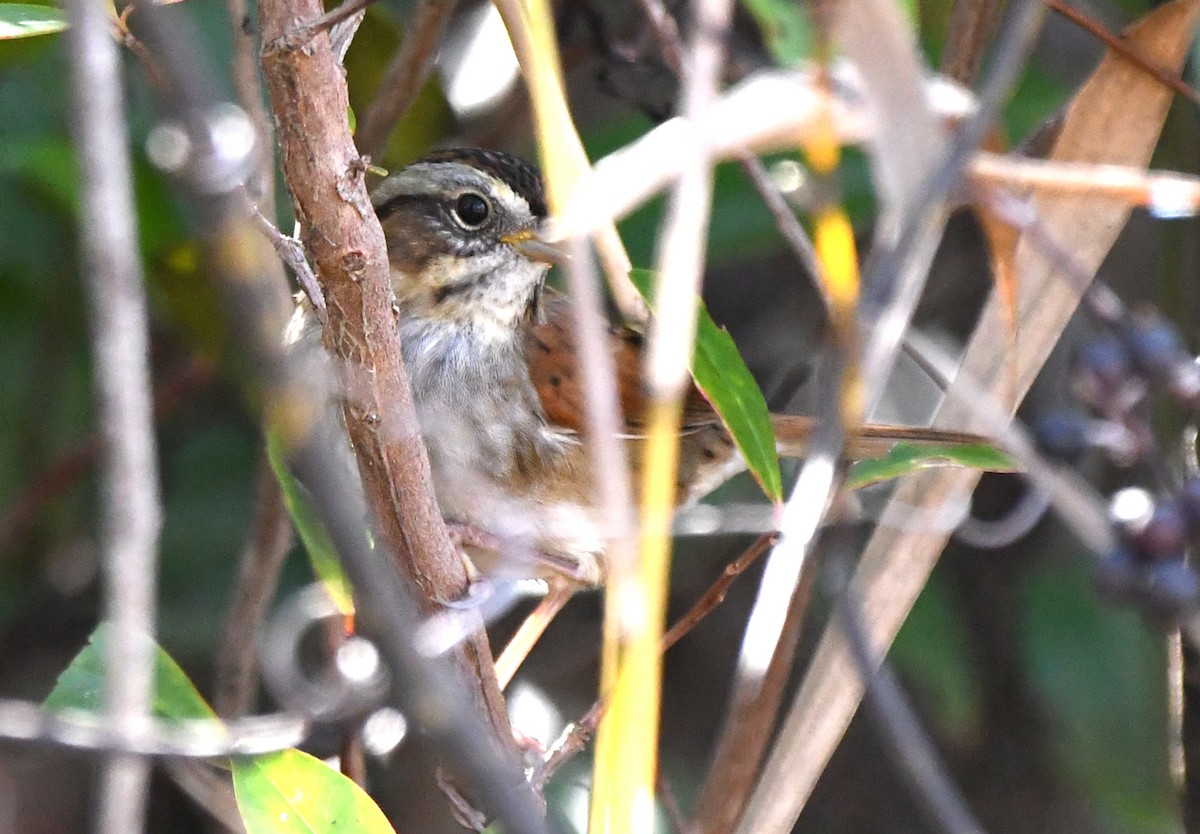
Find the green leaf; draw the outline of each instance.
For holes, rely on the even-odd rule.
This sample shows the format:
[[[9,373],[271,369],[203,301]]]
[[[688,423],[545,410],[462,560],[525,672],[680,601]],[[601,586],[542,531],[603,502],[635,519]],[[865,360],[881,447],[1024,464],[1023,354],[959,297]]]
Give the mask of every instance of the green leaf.
[[[813,30],[806,11],[806,5],[792,0],[744,0],[744,4],[759,26],[765,43],[778,64],[785,67],[793,67],[811,55],[813,44]]]
[[[8,3],[0,3],[0,40],[8,40],[26,38],[57,33],[66,28],[65,16],[61,10],[53,7],[26,4]]]
[[[107,655],[105,647],[112,629],[109,624],[102,622],[90,636],[88,644],[75,658],[59,677],[54,688],[43,704],[50,710],[74,709],[95,712],[103,711]],[[155,646],[153,716],[165,719],[217,719],[216,715],[177,664],[161,647]]]
[[[295,478],[287,465],[283,442],[276,431],[270,429],[267,434],[267,451],[271,466],[282,490],[285,505],[309,556],[314,571],[341,614],[345,616],[353,616],[354,608],[351,586],[343,571],[333,543],[312,506],[304,488]]]
[[[927,468],[953,466],[998,472],[1008,472],[1017,471],[1019,467],[1006,455],[995,447],[985,444],[974,444],[958,446],[918,446],[900,442],[881,458],[857,461],[852,467],[846,481],[847,490],[856,490],[897,478],[914,471]]]
[[[357,834],[395,834],[379,807],[352,781],[314,757],[295,750],[287,751],[250,758],[234,758],[232,764],[235,794],[248,834],[316,834],[320,832],[353,832]]]
[[[701,301],[699,306],[696,342],[691,365],[692,376],[697,386],[717,411],[739,449],[749,468],[767,496],[777,502],[783,499],[782,483],[775,439],[765,399],[727,331],[717,326]],[[631,280],[651,305],[655,276],[651,270],[633,269],[630,273]]]

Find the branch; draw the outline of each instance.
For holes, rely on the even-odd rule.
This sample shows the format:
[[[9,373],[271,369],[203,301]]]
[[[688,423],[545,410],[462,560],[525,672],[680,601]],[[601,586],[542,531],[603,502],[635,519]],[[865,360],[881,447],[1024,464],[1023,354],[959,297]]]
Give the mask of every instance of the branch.
[[[253,709],[258,689],[258,673],[255,642],[246,636],[258,633],[276,589],[283,561],[293,542],[291,523],[284,506],[280,487],[265,457],[260,463],[253,521],[241,555],[223,642],[218,653],[213,701],[216,712],[223,717],[239,717]]]
[[[383,234],[368,197],[363,177],[366,168],[351,139],[346,119],[348,100],[343,75],[326,37],[318,36],[303,50],[264,53],[263,67],[279,131],[283,165],[306,241],[324,292],[330,321],[325,330],[325,345],[338,364],[347,398],[342,408],[370,508],[380,528],[378,533],[386,550],[397,555],[399,570],[418,592],[424,615],[465,594],[469,583],[464,564],[450,542],[432,491],[429,461],[419,431],[394,319],[394,301]],[[475,707],[490,718],[494,744],[515,756],[515,748],[483,627],[453,652],[469,688]],[[316,18],[321,11],[317,0],[265,0],[260,7],[265,42],[283,37],[295,16]]]
[[[374,99],[357,125],[356,140],[362,154],[373,159],[381,158],[386,149],[388,139],[394,127],[415,100],[431,71],[442,38],[456,5],[455,0],[421,0],[405,27],[404,37],[400,47],[386,68]]]
[[[280,53],[297,51],[306,46],[319,35],[365,10],[374,0],[348,0],[328,12],[316,14],[306,23],[298,23],[268,35],[267,24],[263,22],[263,46],[264,68],[267,59]],[[303,4],[306,8],[320,10],[321,6],[312,4]]]
[[[106,719],[116,734],[137,734],[151,713],[158,539],[161,521],[149,360],[147,304],[138,254],[131,167],[118,50],[103,7],[89,0],[74,0],[67,5],[72,122],[81,175],[81,221],[84,282],[90,313],[98,420],[104,447],[101,483],[103,557],[105,572],[105,616],[112,622],[112,638],[107,647],[105,694]],[[107,834],[143,831],[150,764],[137,756],[115,753],[106,757],[100,787],[97,831]]]

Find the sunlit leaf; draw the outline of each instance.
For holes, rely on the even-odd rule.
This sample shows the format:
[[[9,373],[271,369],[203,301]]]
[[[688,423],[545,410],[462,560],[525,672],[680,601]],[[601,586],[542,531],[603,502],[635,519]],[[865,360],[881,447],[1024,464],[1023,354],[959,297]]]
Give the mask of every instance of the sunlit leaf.
[[[691,368],[697,386],[718,412],[747,463],[748,467],[768,497],[775,501],[781,501],[783,496],[779,463],[769,411],[762,393],[727,331],[717,326],[701,302],[699,309],[696,342]],[[654,273],[644,269],[632,269],[629,277],[649,304],[654,281]]]
[[[0,40],[7,40],[25,38],[58,33],[67,27],[64,14],[59,8],[27,4],[0,3]]]
[[[283,448],[277,433],[269,430],[267,441],[268,456],[274,473],[281,487],[285,505],[309,556],[314,571],[341,614],[345,616],[353,616],[354,610],[351,586],[343,571],[333,544],[310,502],[306,491],[296,479],[287,465]]]
[[[50,710],[75,709],[99,713],[104,707],[105,675],[107,659],[106,644],[111,634],[111,625],[102,622],[91,635],[88,643],[60,675],[54,688],[43,704]],[[196,689],[188,677],[164,650],[155,646],[154,679],[155,690],[152,705],[152,714],[158,718],[171,719],[216,719],[216,715]]]
[[[995,447],[985,444],[974,444],[958,446],[917,446],[901,442],[894,447],[882,458],[857,461],[852,467],[846,480],[846,487],[852,491],[897,478],[914,471],[928,468],[952,466],[997,472],[1012,472],[1018,468],[1010,458]]]
[[[287,751],[250,758],[235,758],[232,763],[233,779],[236,798],[248,834],[332,834],[336,832],[353,832],[357,834],[394,834],[394,830],[373,800],[351,780],[314,757],[296,750]]]

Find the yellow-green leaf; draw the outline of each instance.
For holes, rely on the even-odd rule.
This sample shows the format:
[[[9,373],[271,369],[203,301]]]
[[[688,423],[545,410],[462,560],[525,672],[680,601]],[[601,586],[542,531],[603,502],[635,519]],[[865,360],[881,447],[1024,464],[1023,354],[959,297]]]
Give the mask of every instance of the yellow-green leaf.
[[[314,571],[341,614],[345,616],[353,616],[354,608],[351,586],[343,571],[332,541],[309,501],[307,493],[288,468],[282,443],[277,432],[269,430],[267,438],[267,452],[272,469],[280,485],[285,505],[308,555]]]
[[[107,657],[105,645],[109,638],[111,627],[103,622],[93,632],[87,644],[60,675],[54,688],[43,704],[50,710],[74,709],[95,712],[103,711]],[[152,715],[164,719],[216,719],[217,717],[186,675],[164,650],[155,646],[154,679],[155,690],[152,705]]]
[[[28,4],[0,3],[0,40],[7,40],[25,38],[58,33],[67,27],[65,17],[61,10],[53,7]]]
[[[860,460],[853,465],[847,477],[845,487],[850,490],[856,490],[896,478],[920,469],[951,466],[998,472],[1011,472],[1019,469],[1015,462],[997,448],[986,444],[973,444],[958,446],[917,446],[901,442],[891,449],[886,456],[876,459]]]
[[[373,800],[351,780],[314,757],[296,750],[247,758],[234,758],[232,764],[233,779],[236,798],[248,834],[394,834],[394,830]]]
[[[717,411],[754,476],[767,496],[775,502],[783,499],[782,482],[774,434],[767,405],[759,387],[745,364],[728,332],[716,325],[701,302],[699,306],[696,342],[691,364],[691,372],[696,385]],[[631,280],[648,303],[652,303],[651,295],[655,275],[649,270],[634,268],[630,273]]]

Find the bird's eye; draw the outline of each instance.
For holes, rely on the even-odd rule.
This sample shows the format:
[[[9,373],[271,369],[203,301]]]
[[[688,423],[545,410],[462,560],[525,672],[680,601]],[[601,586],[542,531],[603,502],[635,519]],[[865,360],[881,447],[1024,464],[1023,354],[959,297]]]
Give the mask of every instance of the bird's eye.
[[[488,201],[482,196],[476,193],[468,192],[459,196],[454,206],[454,212],[459,221],[468,228],[477,228],[483,225],[489,218],[491,211]]]

